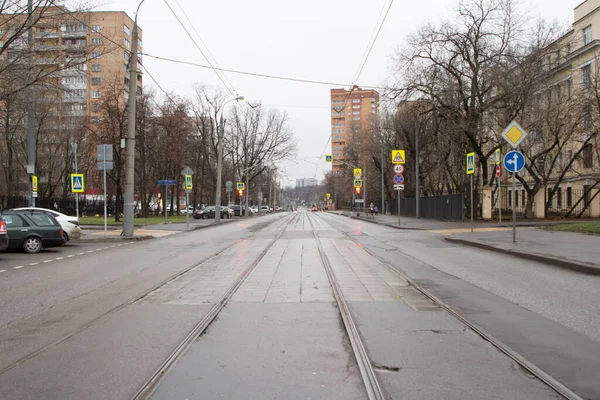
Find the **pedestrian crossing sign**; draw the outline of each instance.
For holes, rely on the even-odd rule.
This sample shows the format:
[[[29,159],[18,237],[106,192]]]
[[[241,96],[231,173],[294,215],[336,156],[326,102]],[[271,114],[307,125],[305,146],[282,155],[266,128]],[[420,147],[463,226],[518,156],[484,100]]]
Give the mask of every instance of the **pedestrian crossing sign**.
[[[185,190],[189,191],[193,189],[192,176],[193,175],[187,174],[185,176]]]
[[[31,177],[31,185],[32,191],[33,193],[37,193],[38,189],[38,177],[34,175],[32,176]]]
[[[325,162],[332,162],[333,160],[333,155],[325,155]]]
[[[245,190],[245,182],[237,182],[236,187],[237,185],[237,190]]]
[[[74,193],[83,193],[84,191],[84,175],[82,174],[71,174],[71,191]]]
[[[406,161],[405,154],[405,150],[392,150],[392,164],[405,164],[405,159]]]
[[[474,174],[475,170],[475,154],[476,153],[472,152],[467,154],[466,163],[466,171],[467,175],[469,175]]]

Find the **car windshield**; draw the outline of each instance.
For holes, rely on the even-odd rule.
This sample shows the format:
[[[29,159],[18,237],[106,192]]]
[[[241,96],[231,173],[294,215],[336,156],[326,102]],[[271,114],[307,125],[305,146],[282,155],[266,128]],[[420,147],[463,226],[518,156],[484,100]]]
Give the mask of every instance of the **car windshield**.
[[[42,213],[38,214],[33,214],[29,215],[29,217],[33,222],[35,225],[40,226],[56,226],[55,220],[53,218],[46,214]]]

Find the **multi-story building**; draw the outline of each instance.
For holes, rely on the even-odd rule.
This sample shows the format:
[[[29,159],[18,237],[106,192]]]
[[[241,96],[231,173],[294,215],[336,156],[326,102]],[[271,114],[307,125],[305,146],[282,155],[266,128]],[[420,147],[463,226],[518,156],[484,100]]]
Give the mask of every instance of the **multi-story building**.
[[[331,145],[333,158],[332,167],[334,171],[340,170],[344,167],[344,163],[347,159],[349,147],[354,141],[357,134],[368,132],[372,120],[372,116],[378,114],[379,98],[379,93],[372,89],[367,90],[354,86],[351,90],[339,89],[331,89]]]
[[[535,216],[541,218],[552,215],[589,216],[600,217],[600,153],[598,127],[600,120],[600,108],[595,101],[600,91],[600,64],[597,60],[600,53],[600,0],[586,0],[574,9],[574,23],[567,32],[541,51],[543,71],[540,89],[535,95],[533,108],[527,111],[521,124],[530,128],[526,144],[520,147],[529,157],[535,160],[534,172],[545,184],[532,200],[522,185],[518,184],[514,194],[510,184],[504,185],[502,208],[511,208],[513,203],[519,208],[523,208],[528,200],[533,201]],[[523,175],[531,187],[536,184],[529,172],[524,172]]]
[[[296,182],[296,188],[307,187],[313,186],[317,186],[318,184],[318,180],[315,178],[304,178],[300,179],[297,179]]]
[[[86,138],[92,134],[98,137],[103,95],[109,88],[121,98],[123,107],[129,95],[128,90],[129,74],[128,67],[133,21],[125,12],[71,12],[63,7],[51,7],[43,10],[43,16],[36,20],[33,30],[33,42],[30,49],[26,32],[6,48],[1,60],[5,66],[13,60],[19,60],[14,65],[21,68],[24,77],[28,70],[39,78],[34,86],[36,102],[36,128],[38,140],[36,169],[42,194],[49,185],[51,195],[60,195],[63,182],[69,182],[64,173],[58,172],[65,169],[60,160],[69,160],[70,142],[78,142],[83,147]],[[0,37],[3,42],[19,27],[26,15],[15,15],[5,14],[0,17]],[[142,31],[138,29],[138,50],[142,52]],[[137,76],[138,94],[142,89],[142,76],[139,72]],[[66,172],[70,170],[70,161],[67,161]],[[18,72],[18,68],[10,69]]]

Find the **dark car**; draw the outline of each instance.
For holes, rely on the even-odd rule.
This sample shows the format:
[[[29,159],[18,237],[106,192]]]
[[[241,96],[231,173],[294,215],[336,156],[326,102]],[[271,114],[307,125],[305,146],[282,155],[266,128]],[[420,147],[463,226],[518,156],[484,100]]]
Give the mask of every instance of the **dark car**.
[[[0,215],[0,251],[2,251],[6,250],[9,244],[9,241],[7,231],[6,223],[4,219]]]
[[[194,212],[193,217],[196,219],[200,219],[200,218],[204,219],[215,218],[215,206],[209,206],[207,207],[206,207],[201,210]],[[222,206],[221,209],[221,218],[223,219],[227,219],[231,217],[233,213],[229,211],[230,209]]]
[[[239,216],[243,214],[244,215],[246,214],[245,211],[245,208],[243,208],[239,205],[233,205],[233,204],[229,206],[229,209],[232,209],[234,213],[235,216]],[[242,211],[243,209],[244,211]]]
[[[33,213],[25,211],[3,211],[2,216],[6,224],[9,242],[8,249],[21,249],[28,253],[39,253],[43,248],[58,247],[63,246],[65,242],[61,225],[52,215],[45,213]]]

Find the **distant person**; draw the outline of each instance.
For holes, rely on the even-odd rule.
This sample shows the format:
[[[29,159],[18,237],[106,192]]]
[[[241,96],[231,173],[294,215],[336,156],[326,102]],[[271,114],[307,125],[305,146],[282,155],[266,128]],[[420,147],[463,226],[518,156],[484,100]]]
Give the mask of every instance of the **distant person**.
[[[374,212],[377,217],[378,213],[379,210],[377,206],[374,207]]]
[[[372,217],[374,213],[374,204],[372,203],[370,203],[370,211]]]
[[[83,217],[87,217],[87,208],[84,204],[82,211],[82,215]]]
[[[58,211],[58,203],[56,202],[55,201],[53,206],[55,211]]]

